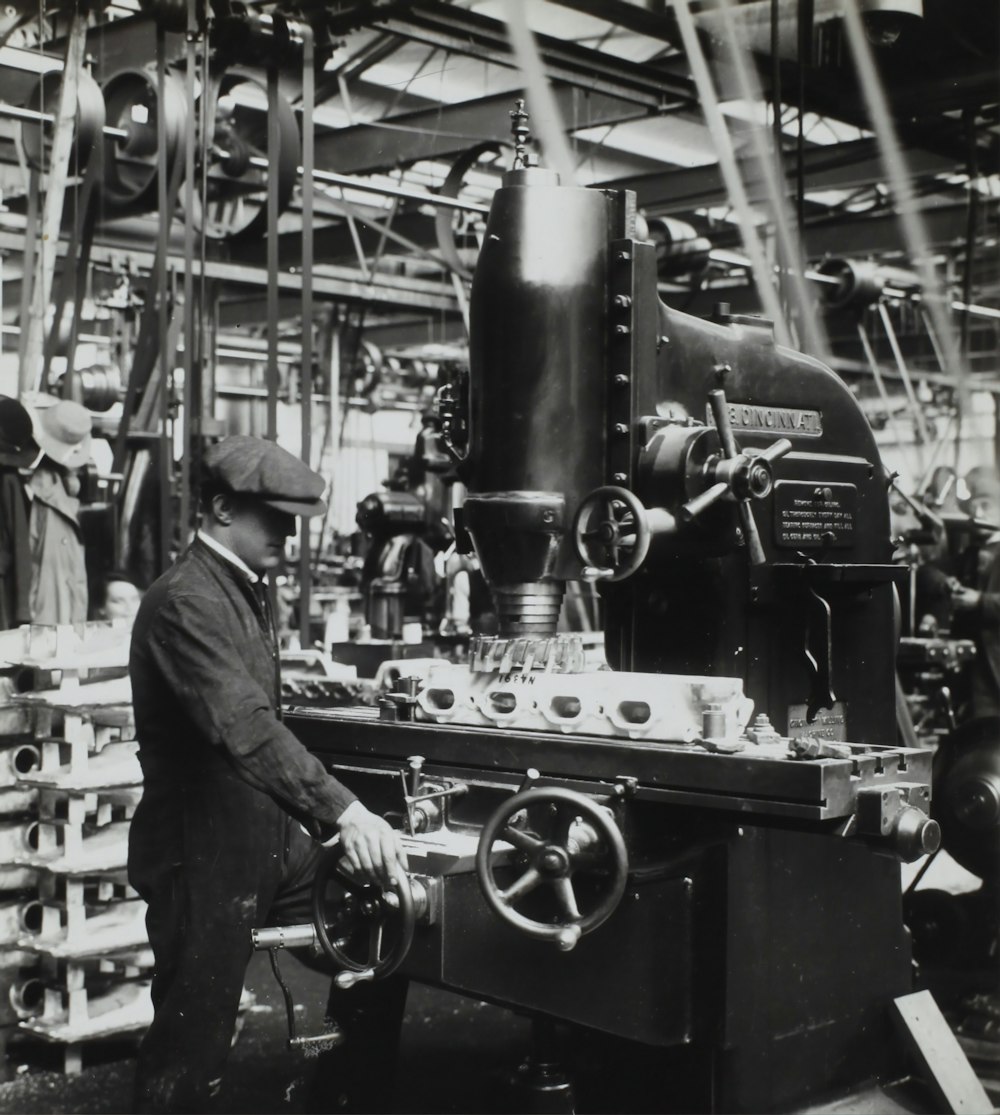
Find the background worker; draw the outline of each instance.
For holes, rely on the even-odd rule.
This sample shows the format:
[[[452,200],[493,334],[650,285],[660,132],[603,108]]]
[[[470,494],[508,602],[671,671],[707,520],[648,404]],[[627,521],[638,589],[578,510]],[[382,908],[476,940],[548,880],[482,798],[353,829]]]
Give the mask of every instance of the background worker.
[[[966,509],[971,519],[983,525],[976,555],[975,586],[967,587],[956,581],[953,586],[953,603],[956,613],[956,630],[974,639],[977,653],[972,665],[971,695],[965,719],[975,719],[1000,716],[1000,475],[994,467],[983,465],[972,469],[964,478],[969,497]]]
[[[93,607],[94,618],[100,620],[134,619],[139,607],[142,597],[141,591],[129,575],[119,570],[111,570],[103,574],[100,585],[100,598]]]
[[[0,631],[31,622],[31,596],[32,564],[29,540],[29,518],[30,506],[25,488],[26,471],[38,461],[41,451],[33,436],[31,417],[25,407],[15,399],[0,395]]]
[[[407,864],[396,831],[367,809],[281,723],[278,649],[266,588],[266,576],[283,562],[285,539],[295,531],[295,518],[323,513],[323,479],[273,442],[237,435],[211,447],[205,455],[201,528],[189,549],[146,593],[134,624],[130,668],[144,790],[130,830],[129,880],[149,905],[147,925],[155,960],[153,986],[154,1020],[138,1052],[135,1111],[207,1111],[216,1092],[233,1034],[254,927],[310,920],[307,901],[322,846],[303,831],[303,824],[319,839],[339,835],[346,861],[361,879],[390,886]],[[352,1054],[361,1063],[364,1050],[352,1045]]]
[[[91,460],[91,414],[84,406],[70,400],[59,400],[51,396],[36,396],[31,405],[34,439],[44,454],[27,478],[26,493],[30,502],[29,533],[32,567],[30,618],[34,624],[64,624],[85,622],[88,617],[88,593],[84,546],[79,520],[79,470]]]

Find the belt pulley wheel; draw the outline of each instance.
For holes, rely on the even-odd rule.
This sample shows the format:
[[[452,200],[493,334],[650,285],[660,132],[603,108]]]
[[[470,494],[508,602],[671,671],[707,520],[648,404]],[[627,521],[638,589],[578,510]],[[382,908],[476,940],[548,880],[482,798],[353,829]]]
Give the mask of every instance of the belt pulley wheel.
[[[336,869],[342,855],[339,848],[333,848],[321,863],[315,878],[312,899],[314,923],[320,945],[327,957],[340,969],[356,973],[371,970],[373,979],[384,978],[397,970],[407,955],[413,940],[416,918],[413,896],[405,872],[397,873],[398,884],[390,891],[349,879]]]
[[[250,73],[237,70],[226,70],[211,85],[207,116],[210,134],[206,156],[209,160],[205,204],[197,192],[194,200],[196,225],[211,239],[246,239],[266,234],[268,177],[273,173],[277,175],[278,210],[284,212],[291,200],[298,180],[301,146],[298,125],[291,104],[280,94],[269,104],[266,84]],[[259,165],[259,160],[268,160],[268,121],[271,114],[276,118],[278,130],[278,159],[276,167]]]
[[[627,881],[628,861],[623,837],[609,810],[586,796],[565,788],[530,788],[506,800],[484,825],[476,852],[476,872],[486,902],[501,919],[531,937],[555,942],[563,952],[573,948],[581,936],[599,927],[613,914],[623,896]],[[513,846],[515,859],[509,865],[498,865],[493,846],[500,839]],[[582,876],[588,876],[589,887],[578,886]],[[498,881],[498,874],[512,876],[511,881]],[[524,823],[514,824],[517,815],[524,817]]]
[[[158,187],[157,180],[159,136],[158,85],[155,75],[140,71],[121,71],[108,80],[103,89],[108,125],[127,132],[126,137],[108,136],[105,140],[103,196],[106,203],[119,208],[142,211],[156,208]],[[168,178],[172,177],[176,161],[183,156],[183,146],[188,120],[185,90],[179,79],[168,73],[164,85],[165,132]]]
[[[461,257],[460,243],[485,231],[485,214],[456,211],[440,205],[435,212],[435,226],[438,245],[442,256],[455,273],[466,279],[472,279],[471,269]],[[496,141],[490,141],[475,146],[464,152],[456,160],[437,193],[450,198],[457,198],[461,187],[470,171],[478,167],[484,170],[492,169],[510,145]]]
[[[105,119],[105,102],[100,88],[88,71],[82,70],[78,75],[74,141],[70,163],[73,172],[80,173],[85,169],[95,145],[101,140]],[[52,165],[50,153],[53,123],[26,122],[21,125],[21,143],[27,163],[35,170],[46,170]],[[57,114],[62,78],[59,72],[48,72],[39,79],[25,103],[25,107],[38,112]]]

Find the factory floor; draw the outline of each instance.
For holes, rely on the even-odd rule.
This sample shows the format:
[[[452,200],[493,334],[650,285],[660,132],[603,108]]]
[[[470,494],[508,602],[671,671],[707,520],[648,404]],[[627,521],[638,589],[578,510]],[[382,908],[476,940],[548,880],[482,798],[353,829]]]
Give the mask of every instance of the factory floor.
[[[513,1105],[502,1100],[507,1080],[526,1050],[530,1027],[528,1020],[509,1011],[424,986],[412,985],[408,994],[394,1111],[413,1114],[511,1110]],[[305,1112],[306,1093],[315,1061],[288,1050],[285,1007],[265,955],[257,954],[251,960],[246,985],[257,1001],[244,1015],[242,1030],[232,1052],[219,1110],[244,1115]],[[0,1112],[16,1115],[92,1115],[130,1112],[135,1050],[123,1043],[90,1050],[81,1073],[69,1076],[45,1067],[56,1051],[15,1042],[8,1047],[7,1080],[0,1083]],[[282,971],[296,1002],[297,1029],[300,1035],[321,1034],[328,982],[305,968],[292,957],[282,957]]]
[[[529,1046],[530,1021],[510,1011],[415,983],[409,988],[393,1109],[399,1115],[528,1111],[524,1097],[513,1090],[512,1079]],[[252,957],[246,982],[255,1002],[244,1014],[241,1032],[233,1050],[218,1110],[236,1115],[267,1113],[295,1115],[309,1111],[307,1093],[317,1063],[302,1053],[288,1051],[285,1006],[264,953]],[[60,1047],[24,1042],[15,1037],[8,1046],[6,1063],[0,1063],[0,1112],[18,1115],[91,1115],[131,1112],[135,1042],[85,1046],[83,1072],[66,1076],[61,1070]],[[328,983],[286,953],[280,965],[296,1004],[297,1031],[301,1035],[321,1034]],[[920,884],[959,894],[973,890],[980,883],[943,854]],[[1000,1101],[1000,1060],[995,1036],[983,1045],[987,1058],[972,1060],[994,1106]],[[859,1098],[829,1111],[876,1112],[933,1111],[933,1107],[888,1104],[883,1095],[872,1108]],[[903,887],[911,881],[919,865],[903,868]],[[948,988],[933,988],[943,1007],[948,999]]]
[[[511,1084],[531,1038],[529,1021],[513,1012],[414,983],[409,990],[393,1110],[398,1115],[417,1115],[560,1110],[559,1106],[529,1106]],[[232,1053],[217,1111],[237,1115],[298,1115],[312,1110],[306,1099],[316,1062],[288,1050],[285,1007],[264,955],[252,958],[246,983],[256,1000],[246,1015]],[[82,1073],[67,1076],[56,1068],[58,1047],[13,1042],[8,1048],[5,1080],[0,1080],[0,1112],[12,1115],[127,1115],[134,1110],[131,1101],[135,1046],[126,1042],[89,1046]],[[938,1111],[922,1086],[898,1095],[867,1091],[809,1110],[826,1115],[906,1115]],[[321,1034],[327,984],[289,956],[282,960],[282,972],[295,997],[298,1033]],[[993,1105],[1000,1101],[995,1067],[985,1073],[977,1066]]]

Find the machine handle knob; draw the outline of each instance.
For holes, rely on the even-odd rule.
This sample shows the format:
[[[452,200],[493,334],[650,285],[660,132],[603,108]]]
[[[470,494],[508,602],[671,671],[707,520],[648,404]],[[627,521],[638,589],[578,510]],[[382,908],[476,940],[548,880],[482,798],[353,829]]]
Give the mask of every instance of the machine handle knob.
[[[708,396],[710,406],[722,447],[724,456],[729,459],[736,457],[739,452],[732,430],[727,409],[727,400],[724,390],[718,388],[709,391]]]
[[[757,460],[764,459],[770,463],[786,455],[792,448],[792,444],[790,440],[786,438],[782,438],[767,447],[757,455]]]
[[[729,492],[729,486],[724,482],[718,482],[680,507],[680,517],[683,522],[688,523],[703,513],[710,507]]]
[[[572,924],[561,927],[555,935],[554,939],[558,949],[565,952],[572,951],[578,942],[582,934],[582,930],[579,924]]]
[[[359,972],[346,970],[338,972],[334,977],[333,981],[340,990],[349,990],[357,984],[363,982],[368,982],[373,981],[375,976],[374,969],[368,968]]]

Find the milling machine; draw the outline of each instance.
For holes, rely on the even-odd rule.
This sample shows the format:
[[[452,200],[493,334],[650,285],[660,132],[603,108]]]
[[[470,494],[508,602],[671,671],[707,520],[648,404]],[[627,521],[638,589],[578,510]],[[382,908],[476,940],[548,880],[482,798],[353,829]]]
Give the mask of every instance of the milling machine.
[[[501,633],[477,642],[468,668],[441,663],[400,682],[378,710],[289,709],[285,723],[371,807],[393,817],[406,834],[410,879],[388,895],[342,880],[332,865],[317,883],[314,926],[259,932],[258,947],[320,941],[345,987],[396,972],[566,1025],[584,1047],[631,1050],[629,1088],[595,1103],[627,1110],[776,1111],[903,1075],[902,1048],[892,1035],[891,1005],[912,988],[910,951],[901,915],[900,863],[934,850],[940,834],[929,814],[931,754],[895,745],[894,683],[896,568],[891,562],[887,479],[868,424],[844,383],[823,363],[775,344],[769,322],[723,313],[705,322],[668,308],[657,298],[656,245],[639,237],[633,194],[561,185],[555,173],[527,164],[522,147],[493,202],[472,289],[468,412],[460,390],[441,400],[441,436],[468,490],[461,519],[495,598]],[[596,580],[604,603],[608,670],[586,671],[579,645],[556,629],[565,583]],[[539,1093],[557,1094],[550,1066],[539,1064]]]

